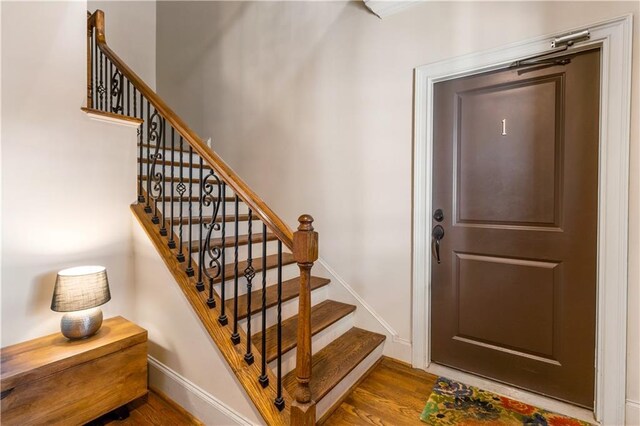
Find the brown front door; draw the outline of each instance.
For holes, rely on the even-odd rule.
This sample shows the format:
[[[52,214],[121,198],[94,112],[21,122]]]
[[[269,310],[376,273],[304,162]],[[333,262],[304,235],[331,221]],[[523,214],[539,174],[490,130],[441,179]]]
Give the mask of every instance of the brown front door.
[[[442,221],[432,219],[432,228],[439,226],[441,264],[436,261],[436,239],[432,237],[432,358],[435,362],[588,407],[593,407],[594,393],[598,171],[600,50],[591,50],[570,56],[570,64],[503,70],[437,83],[434,89],[433,208],[442,210]]]

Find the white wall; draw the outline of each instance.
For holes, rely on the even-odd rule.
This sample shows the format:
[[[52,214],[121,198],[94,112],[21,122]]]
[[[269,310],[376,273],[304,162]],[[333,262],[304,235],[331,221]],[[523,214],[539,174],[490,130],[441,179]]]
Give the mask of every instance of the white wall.
[[[4,2],[2,6],[2,242],[2,347],[59,330],[60,314],[49,310],[57,270],[74,265],[101,264],[107,267],[113,299],[103,307],[105,317],[120,315],[131,318],[134,299],[131,224],[128,206],[135,197],[135,131],[90,121],[80,110],[86,100],[86,2]]]
[[[445,2],[426,2],[381,21],[356,2],[162,2],[158,5],[157,72],[159,94],[205,138],[212,136],[214,149],[293,227],[300,212],[312,213],[320,238],[320,255],[402,339],[410,340],[411,306],[411,195],[413,70],[416,66],[575,27],[633,12],[635,19],[631,154],[630,257],[628,393],[630,411],[640,399],[639,345],[640,239],[640,158],[638,86],[638,2]]]

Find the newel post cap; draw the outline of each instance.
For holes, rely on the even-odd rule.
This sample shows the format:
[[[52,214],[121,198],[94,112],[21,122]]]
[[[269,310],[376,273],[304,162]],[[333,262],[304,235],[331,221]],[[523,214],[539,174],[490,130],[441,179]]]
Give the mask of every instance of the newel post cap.
[[[298,231],[312,231],[314,230],[313,225],[312,226],[314,220],[312,216],[308,214],[302,214],[298,219],[299,222]]]
[[[316,261],[318,257],[318,233],[314,231],[313,225],[313,216],[306,214],[304,214],[299,217],[299,223],[298,230],[294,232],[293,241],[293,250],[294,258],[297,263],[312,263]]]

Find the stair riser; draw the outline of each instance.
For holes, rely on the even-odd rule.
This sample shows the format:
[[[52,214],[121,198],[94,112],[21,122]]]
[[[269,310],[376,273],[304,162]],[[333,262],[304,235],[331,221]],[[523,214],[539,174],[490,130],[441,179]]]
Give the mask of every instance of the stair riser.
[[[194,156],[193,178],[199,178],[199,174],[200,168],[196,167],[199,163],[199,159]],[[171,176],[171,166],[167,164],[163,167],[165,167],[165,176]],[[174,177],[178,177],[180,172],[180,167],[174,165],[173,169]],[[143,175],[148,175],[147,166],[151,166],[151,163],[146,163],[146,161],[143,165]],[[188,177],[189,171],[188,165],[182,168],[183,173],[183,177]],[[156,171],[162,173],[162,164],[158,163],[156,166]],[[206,166],[203,170],[204,176],[208,174],[210,170]],[[188,156],[184,154],[183,159],[183,163],[188,163]],[[176,152],[174,160],[177,164],[179,158],[178,154]],[[170,153],[168,151],[167,161],[171,161]]]
[[[312,337],[312,352],[316,353],[322,349],[354,326],[354,313],[351,313]],[[282,361],[283,375],[295,369],[297,352],[296,347],[283,355]],[[277,367],[277,362],[275,360],[268,364],[271,369],[275,371]]]

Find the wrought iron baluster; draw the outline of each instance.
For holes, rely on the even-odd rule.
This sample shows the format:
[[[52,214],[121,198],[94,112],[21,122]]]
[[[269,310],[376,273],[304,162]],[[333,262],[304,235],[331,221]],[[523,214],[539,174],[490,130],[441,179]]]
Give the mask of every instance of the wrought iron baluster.
[[[155,142],[154,152],[151,156],[152,162],[150,172],[148,179],[149,188],[148,197],[154,200],[152,223],[156,225],[160,223],[158,212],[160,200],[164,193],[164,187],[165,183],[164,174],[157,171],[158,162],[163,160],[163,154],[160,150],[164,137],[164,119],[159,115],[155,107],[147,125],[148,137],[148,143]],[[161,229],[161,235],[163,235]],[[165,233],[166,236],[166,228]]]
[[[214,232],[220,231],[221,227],[218,217],[218,213],[220,209],[220,204],[222,188],[222,184],[219,178],[215,174],[214,170],[210,169],[205,178],[201,180],[203,189],[201,190],[203,200],[202,204],[206,207],[212,206],[211,219],[209,223],[201,225],[207,230],[201,257],[202,264],[204,265],[205,251],[209,258],[208,269],[202,268],[205,276],[207,277],[209,285],[209,293],[207,301],[207,305],[212,309],[216,306],[214,295],[213,286],[214,280],[220,276],[224,268],[224,264],[221,264],[221,256],[224,251],[224,244],[216,246],[212,246],[212,239]],[[202,176],[204,167],[202,157],[200,160],[200,175]],[[224,301],[220,302],[224,305]],[[225,218],[222,218],[223,223]]]
[[[193,149],[191,145],[189,145],[189,176],[188,189],[189,187],[188,196],[188,215],[189,213],[188,222],[188,265],[185,271],[187,275],[191,277],[194,275],[193,262],[192,253],[193,255],[193,242],[192,238],[193,212],[192,200],[193,194]]]
[[[106,101],[107,104],[106,111],[111,111],[111,107],[112,101],[111,97],[112,95],[112,84],[111,86],[112,81],[113,65],[109,59],[107,57],[107,63],[109,66],[107,71],[107,67],[105,67],[105,73],[107,73],[105,81],[106,83],[106,88],[107,92]]]
[[[282,313],[281,315],[282,307],[282,242],[278,239],[277,267],[277,396],[274,403],[279,410],[283,410],[285,405],[284,399],[282,395]]]
[[[92,57],[93,63],[92,69],[93,83],[93,87],[92,91],[93,99],[92,107],[95,109],[99,109],[98,102],[98,52],[96,36],[96,31],[95,26],[92,30],[93,36],[94,34],[93,41],[93,59]]]
[[[170,148],[171,152],[171,177],[170,175],[171,183],[171,190],[169,195],[170,199],[170,219],[168,247],[172,249],[176,249],[176,244],[174,238],[174,232],[173,232],[175,224],[174,223],[174,192],[173,183],[175,179],[174,174],[175,166],[174,161],[175,149],[175,129],[171,125],[171,144]],[[166,216],[165,219],[166,222]]]
[[[199,291],[204,291],[205,288],[203,280],[203,272],[205,256],[205,251],[203,245],[203,208],[205,192],[205,187],[203,179],[203,161],[202,157],[198,155],[199,159],[199,182],[200,186],[199,197],[199,216],[198,220],[199,232],[199,253],[198,274],[196,288]]]
[[[235,344],[238,344],[240,341],[240,337],[238,331],[238,273],[239,275],[238,266],[238,246],[239,220],[238,216],[239,200],[238,196],[236,194],[234,202],[235,211],[234,215],[235,229],[234,252],[234,311],[233,313],[234,317],[233,332],[231,337],[231,341]]]
[[[226,266],[225,260],[226,234],[226,183],[222,182],[222,190],[219,202],[222,202],[221,227],[221,282],[220,280],[221,288],[221,294],[220,298],[221,302],[221,309],[218,321],[221,325],[228,325],[228,319],[226,313],[226,307],[225,290],[226,284],[225,280]],[[211,290],[212,292],[212,285]]]
[[[138,202],[142,204],[145,200],[143,193],[143,128],[143,124],[140,124],[137,129],[137,137],[139,146],[138,157],[139,165],[138,196]],[[134,117],[138,117],[138,108],[137,110],[138,99],[137,90],[134,85],[133,92],[133,96],[134,100],[133,105]],[[139,118],[143,118],[142,105],[142,96],[140,96],[140,114]]]
[[[104,110],[104,96],[106,91],[103,80],[103,71],[104,55],[100,49],[99,56],[99,82],[97,90],[99,97],[99,105],[97,109]]]
[[[120,91],[119,98],[120,96],[119,103],[119,109],[121,114],[124,114],[124,86],[125,88],[124,81],[124,76],[120,70],[118,69],[119,78],[120,82],[119,83]]]
[[[179,179],[180,181],[176,188],[178,194],[179,204],[178,239],[179,247],[179,251],[176,257],[179,262],[184,262],[185,258],[183,250],[184,250],[183,229],[183,197],[186,191],[186,187],[183,181],[183,170],[184,168],[182,164],[183,162],[183,139],[181,135],[179,138],[179,161],[180,165],[179,172]]]
[[[131,116],[130,111],[130,104],[131,88],[131,84],[127,79],[127,83],[126,98],[127,99],[126,106],[126,114],[127,116]]]
[[[110,99],[111,105],[110,112],[119,114],[123,114],[123,75],[116,66],[115,71],[114,70],[113,63],[110,63],[110,68],[111,72],[110,79]]]
[[[165,185],[166,169],[166,160],[165,162],[166,154],[166,120],[163,116],[161,123],[162,152],[160,159],[162,162],[162,191],[159,195],[160,199],[155,201],[155,216],[157,219],[158,205],[158,201],[161,201],[162,226],[159,233],[163,236],[167,236],[166,219],[166,204],[164,194]],[[169,181],[169,189],[172,194],[173,192],[173,181]]]
[[[253,263],[252,252],[252,211],[249,207],[248,214],[248,252],[247,265],[244,271],[244,276],[247,282],[247,348],[244,357],[245,361],[250,365],[254,362],[254,356],[252,352],[251,339],[251,301],[252,281],[255,276],[255,270],[252,264]]]
[[[147,149],[146,151],[147,165],[147,190],[146,205],[144,211],[147,213],[151,213],[152,211],[150,204],[151,192],[151,165],[152,161],[151,146],[151,141],[149,140],[150,126],[150,119],[151,115],[150,110],[150,102],[146,99],[146,110],[147,116],[145,121],[146,125],[146,129],[147,141],[146,145]],[[142,98],[142,92],[141,95]]]
[[[87,87],[88,91],[87,102],[87,108],[93,108],[93,45],[93,28],[89,28],[87,36],[88,36],[87,43],[87,74]]]
[[[266,370],[267,365],[266,358],[266,307],[266,285],[267,263],[267,229],[266,224],[263,223],[262,230],[262,296],[261,300],[262,328],[261,351],[262,357],[261,374],[259,378],[259,382],[264,389],[269,385],[269,379]]]

